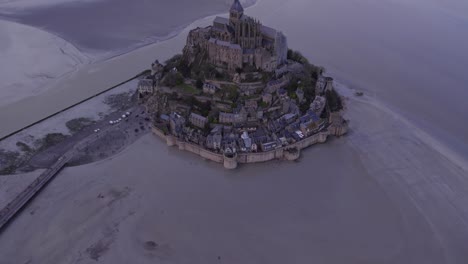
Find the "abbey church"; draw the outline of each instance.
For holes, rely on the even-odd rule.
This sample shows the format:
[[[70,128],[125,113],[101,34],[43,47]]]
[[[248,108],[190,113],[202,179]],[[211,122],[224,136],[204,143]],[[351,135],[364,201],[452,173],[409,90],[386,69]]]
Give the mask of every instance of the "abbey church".
[[[239,0],[235,0],[230,9],[229,18],[216,17],[212,25],[205,28],[198,28],[191,31],[187,39],[187,44],[184,52],[194,55],[201,53],[207,58],[208,62],[220,67],[224,67],[231,71],[247,66],[251,66],[269,72],[273,71],[280,65],[286,62],[288,49],[286,37],[280,32],[272,28],[262,25],[259,21],[244,14],[244,10]]]

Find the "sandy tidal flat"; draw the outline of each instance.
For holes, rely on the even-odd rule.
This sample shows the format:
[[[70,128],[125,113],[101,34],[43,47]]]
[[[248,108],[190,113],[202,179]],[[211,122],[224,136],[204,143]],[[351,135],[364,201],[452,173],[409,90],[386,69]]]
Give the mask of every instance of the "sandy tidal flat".
[[[20,93],[15,93],[11,90],[3,89],[2,84],[5,80],[0,80],[0,131],[0,137],[8,134],[106,89],[129,79],[144,70],[156,59],[163,61],[181,50],[189,30],[196,26],[207,26],[213,18],[199,20],[182,31],[182,26],[197,18],[217,12],[225,12],[229,6],[228,2],[217,0],[205,0],[205,4],[193,1],[180,0],[180,1],[165,2],[165,15],[170,14],[170,17],[152,15],[145,18],[150,20],[143,23],[144,27],[135,21],[127,28],[117,27],[113,24],[100,24],[104,29],[98,32],[106,49],[96,52],[94,47],[84,47],[80,41],[93,40],[97,46],[101,39],[94,36],[81,36],[78,31],[68,28],[63,29],[67,34],[51,31],[61,36],[74,45],[87,50],[86,55],[92,58],[93,63],[80,66],[77,70],[60,78],[54,79],[46,85],[29,86]],[[93,18],[83,21],[81,19],[91,3],[84,4],[76,2],[72,6],[62,5],[53,8],[37,9],[26,13],[17,11],[14,15],[5,15],[5,19],[16,19],[21,21],[20,16],[33,17],[38,16],[43,20],[51,22],[48,18],[57,17],[47,13],[40,16],[41,12],[63,8],[75,10],[79,16],[80,23],[74,22],[55,21],[54,25],[65,25],[81,27],[87,21],[93,21]],[[118,52],[112,47],[113,43],[119,42],[119,48],[131,49],[142,45],[141,40],[145,38],[137,28],[144,28],[149,37],[148,41],[153,42],[159,39],[169,38],[181,30],[182,33],[171,39],[141,48],[129,53],[114,57]],[[187,21],[180,21],[180,16],[174,16],[172,11],[182,4],[191,12]],[[130,2],[124,1],[115,6],[115,12],[125,11]],[[37,56],[41,54],[41,49],[26,49],[26,55]],[[1,102],[9,94],[22,99],[18,101],[5,101],[3,106]],[[24,66],[14,73],[21,76],[27,73],[29,68]],[[55,60],[59,51],[46,55],[47,60]],[[161,33],[155,29],[155,25],[165,29],[170,29],[169,33]],[[52,69],[44,63],[45,59],[39,61],[39,66],[43,66],[44,71]],[[100,25],[84,26],[86,32],[91,28],[96,30]],[[101,12],[94,20],[104,21]],[[125,35],[121,31],[126,29],[134,33]],[[28,78],[20,78],[22,82],[33,82]],[[107,6],[104,6],[105,13],[110,17]],[[48,28],[38,22],[34,26]],[[59,12],[59,18],[68,17]],[[28,37],[18,33],[17,38]],[[101,56],[113,58],[100,60]],[[195,4],[197,8],[193,9],[188,7]],[[118,41],[128,38],[123,44]],[[95,5],[100,5],[102,1],[96,1]],[[149,5],[155,5],[155,3],[144,2]],[[245,1],[254,4],[253,0]],[[40,93],[34,94],[39,88]],[[23,24],[28,22],[22,20]],[[0,14],[2,9],[0,4]],[[173,28],[168,24],[173,24]]]
[[[0,236],[0,254],[13,263],[32,261],[34,263],[91,263],[97,259],[102,263],[153,263],[158,260],[167,263],[331,263],[464,263],[468,256],[464,248],[468,240],[466,225],[468,217],[464,209],[467,180],[463,171],[423,142],[396,118],[363,99],[352,100],[348,102],[352,131],[348,136],[305,150],[301,162],[278,162],[244,166],[234,171],[226,171],[219,165],[167,146],[153,135],[145,136],[119,155],[104,161],[84,166],[65,169],[30,206],[40,207],[33,216],[23,214]],[[42,207],[45,203],[55,205],[50,207]]]
[[[78,69],[81,65],[89,63],[90,59],[68,42],[54,35],[42,30],[13,22],[0,20],[0,106],[4,106],[8,104],[12,104],[27,97],[31,97],[45,92],[54,81]]]
[[[40,169],[32,172],[21,174],[15,175],[14,177],[0,176],[0,210],[2,209],[20,193],[39,176],[45,170]]]

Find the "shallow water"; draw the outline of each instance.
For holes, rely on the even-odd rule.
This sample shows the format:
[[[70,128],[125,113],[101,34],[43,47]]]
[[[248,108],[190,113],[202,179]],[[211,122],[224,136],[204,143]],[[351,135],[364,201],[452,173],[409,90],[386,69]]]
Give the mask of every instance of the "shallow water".
[[[63,37],[74,44],[82,50],[98,54],[104,52],[120,53],[142,45],[154,42],[167,36],[191,23],[194,19],[226,11],[229,7],[229,1],[225,0],[178,0],[174,1],[156,0],[149,1],[143,0],[98,0],[100,1],[80,2],[58,5],[53,5],[41,8],[28,9],[13,13],[9,10],[2,16],[6,18],[16,20],[22,23],[45,29]],[[0,14],[2,13],[0,5]]]

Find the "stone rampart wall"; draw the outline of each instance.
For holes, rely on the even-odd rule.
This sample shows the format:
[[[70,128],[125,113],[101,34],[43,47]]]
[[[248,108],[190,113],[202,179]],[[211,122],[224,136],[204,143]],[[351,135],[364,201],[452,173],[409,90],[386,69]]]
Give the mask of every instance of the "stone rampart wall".
[[[152,132],[156,135],[165,140],[166,140],[166,136],[164,132],[161,130],[154,127],[153,126]]]
[[[276,159],[284,159],[293,160],[297,158],[293,155],[289,157],[285,157],[286,149],[295,148],[299,150],[306,148],[314,144],[325,142],[330,133],[326,131],[311,136],[293,144],[270,151],[255,153],[238,153],[236,160],[239,163],[255,163],[264,162]],[[221,154],[212,152],[198,145],[182,141],[181,141],[170,135],[165,135],[160,129],[153,127],[152,132],[161,138],[170,146],[176,145],[181,150],[188,151],[209,160],[219,163],[224,163],[226,166],[225,157]],[[234,165],[229,167],[235,167]]]
[[[289,146],[286,146],[286,148],[288,148],[295,147],[299,149],[303,149],[315,144],[319,143],[323,143],[326,142],[329,132],[320,132],[320,133],[313,135],[295,143]]]
[[[279,148],[274,150],[266,152],[250,153],[242,153],[238,154],[238,162],[241,163],[253,163],[264,162],[276,159],[282,159],[283,157],[283,148]]]
[[[175,142],[177,143],[175,144],[179,146],[179,149],[188,151],[192,153],[196,154],[206,159],[219,163],[223,163],[224,159],[223,155],[222,154],[218,154],[205,149],[202,147],[198,145],[186,142],[180,141]]]

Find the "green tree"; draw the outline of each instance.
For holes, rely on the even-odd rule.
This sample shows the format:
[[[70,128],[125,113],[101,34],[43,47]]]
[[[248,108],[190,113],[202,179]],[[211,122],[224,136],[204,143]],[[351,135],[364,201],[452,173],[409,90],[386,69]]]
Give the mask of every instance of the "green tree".
[[[165,62],[164,71],[164,72],[168,72],[172,70],[173,68],[177,68],[178,67],[180,62],[182,58],[182,55],[180,54],[176,54]]]
[[[331,111],[334,112],[341,110],[343,107],[341,98],[336,91],[332,89],[333,90],[327,90],[326,92],[326,96],[327,102],[329,106]]]
[[[309,100],[305,100],[305,102],[303,102],[303,103],[299,105],[299,110],[302,112],[300,113],[305,113],[308,109],[309,111],[310,106],[310,102],[312,101]]]
[[[203,84],[204,84],[202,80],[199,78],[196,80],[196,86],[198,89],[202,89],[203,88]]]
[[[168,73],[167,73],[162,81],[163,85],[170,87],[174,87],[174,86],[183,84],[184,82],[184,78],[181,73],[172,71]]]

